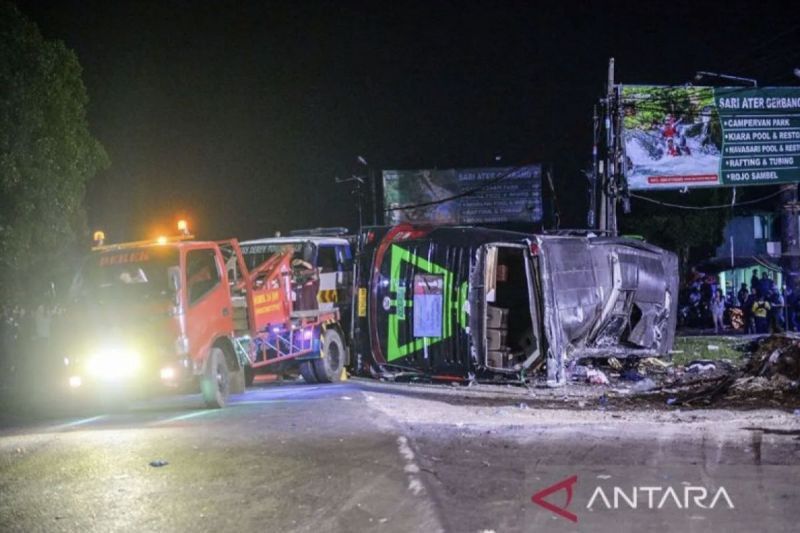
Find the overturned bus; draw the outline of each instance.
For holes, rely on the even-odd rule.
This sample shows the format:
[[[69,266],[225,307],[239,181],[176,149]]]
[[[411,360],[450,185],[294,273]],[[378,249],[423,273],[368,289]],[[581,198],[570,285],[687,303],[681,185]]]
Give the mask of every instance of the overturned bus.
[[[585,357],[634,357],[666,355],[672,346],[675,332],[678,283],[677,259],[674,254],[638,240],[573,233],[534,235],[475,227],[425,227],[402,225],[389,228],[368,228],[361,234],[355,281],[356,304],[353,308],[351,368],[380,377],[416,376],[437,379],[507,378],[519,381],[544,368],[549,386],[565,385],[568,362]]]

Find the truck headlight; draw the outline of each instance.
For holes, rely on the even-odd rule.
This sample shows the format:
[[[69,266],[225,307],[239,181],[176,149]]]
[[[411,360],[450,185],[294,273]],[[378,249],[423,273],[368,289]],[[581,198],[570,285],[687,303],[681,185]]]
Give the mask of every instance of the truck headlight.
[[[130,377],[136,374],[139,370],[141,366],[141,359],[139,355],[136,351],[125,348],[109,348],[97,352],[91,355],[86,364],[86,372],[91,376],[98,379],[117,379]]]

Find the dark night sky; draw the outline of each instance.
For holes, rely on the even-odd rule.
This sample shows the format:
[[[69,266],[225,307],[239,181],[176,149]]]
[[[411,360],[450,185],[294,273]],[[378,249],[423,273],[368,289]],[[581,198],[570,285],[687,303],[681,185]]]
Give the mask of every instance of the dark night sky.
[[[170,226],[178,213],[187,214],[201,237],[257,237],[296,227],[354,225],[357,216],[347,187],[334,184],[334,176],[350,176],[356,155],[364,155],[376,168],[404,168],[490,166],[498,153],[508,165],[537,161],[554,163],[559,197],[568,227],[583,225],[585,182],[576,171],[591,155],[591,106],[604,89],[608,56],[616,57],[618,81],[632,83],[684,84],[700,69],[758,78],[762,85],[797,85],[790,71],[800,65],[800,3],[721,2],[705,5],[699,2],[536,2],[442,3],[201,2],[18,1],[21,10],[37,23],[46,37],[64,40],[80,57],[90,98],[90,127],[109,152],[113,165],[90,185],[88,203],[91,225],[105,228],[111,240],[151,237],[159,225]]]

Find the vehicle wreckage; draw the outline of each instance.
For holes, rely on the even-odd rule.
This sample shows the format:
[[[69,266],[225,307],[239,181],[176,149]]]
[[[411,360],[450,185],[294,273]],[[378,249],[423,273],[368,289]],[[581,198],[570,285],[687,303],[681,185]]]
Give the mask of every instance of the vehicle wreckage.
[[[641,357],[666,355],[673,346],[677,312],[678,270],[676,255],[637,239],[601,236],[588,232],[559,232],[534,235],[479,227],[426,227],[403,225],[365,229],[361,234],[356,265],[350,367],[354,371],[389,378],[422,376],[434,379],[500,379],[526,380],[544,368],[548,386],[566,385],[566,367],[571,360],[589,357]]]

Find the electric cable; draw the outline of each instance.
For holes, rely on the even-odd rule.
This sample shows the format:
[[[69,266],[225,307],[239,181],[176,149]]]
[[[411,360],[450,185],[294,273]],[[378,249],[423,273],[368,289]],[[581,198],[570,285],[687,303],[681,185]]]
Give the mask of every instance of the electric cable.
[[[730,203],[708,206],[690,206],[665,202],[648,197],[632,193],[629,193],[630,197],[667,207],[690,210],[699,210],[697,211],[716,209],[727,209],[732,208]],[[779,190],[765,196],[751,200],[737,203],[735,207],[738,207],[755,204],[772,198],[781,194],[782,190]]]

